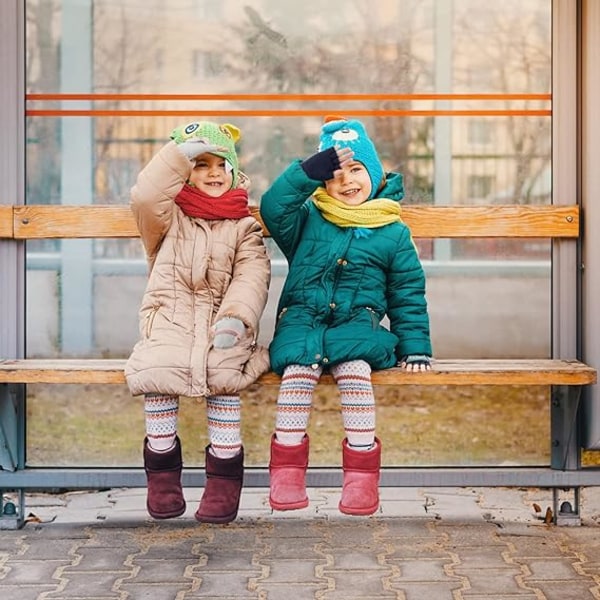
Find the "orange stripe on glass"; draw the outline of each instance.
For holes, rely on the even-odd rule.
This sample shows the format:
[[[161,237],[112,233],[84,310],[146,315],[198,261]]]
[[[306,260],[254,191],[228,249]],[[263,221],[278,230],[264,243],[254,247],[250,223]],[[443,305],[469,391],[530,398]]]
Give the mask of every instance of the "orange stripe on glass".
[[[123,117],[146,116],[213,116],[228,117],[232,116],[241,117],[268,117],[272,116],[287,117],[310,116],[325,116],[332,113],[331,109],[313,110],[205,110],[100,110],[32,109],[26,111],[26,116],[33,117],[101,117],[112,116]],[[418,110],[364,109],[344,110],[336,109],[335,113],[340,116],[346,115],[359,116],[517,116],[551,116],[551,110],[539,109],[457,110]]]
[[[548,102],[552,99],[550,94],[371,94],[163,94],[57,94],[29,94],[25,97],[29,103],[62,102],[145,102],[152,101],[191,102],[229,102],[233,101],[256,102],[292,102],[308,103],[321,102],[394,101],[398,102],[443,101],[507,102],[523,101]],[[332,112],[332,107],[313,109],[281,108],[275,109],[197,109],[91,108],[28,108],[26,115],[32,117],[98,117],[171,116],[270,117],[326,116]],[[492,109],[456,109],[450,108],[416,109],[398,108],[340,109],[336,107],[334,111],[338,115],[369,116],[543,116],[551,116],[551,108],[520,108],[508,107]]]
[[[412,101],[435,100],[512,101],[518,100],[539,101],[551,101],[551,94],[528,94],[524,93],[506,94],[461,94],[457,93],[441,94],[432,93],[422,94],[200,94],[196,95],[188,94],[77,94],[71,93],[37,94],[26,94],[27,101],[150,101],[154,100],[187,101],[305,101],[349,101],[382,100]]]

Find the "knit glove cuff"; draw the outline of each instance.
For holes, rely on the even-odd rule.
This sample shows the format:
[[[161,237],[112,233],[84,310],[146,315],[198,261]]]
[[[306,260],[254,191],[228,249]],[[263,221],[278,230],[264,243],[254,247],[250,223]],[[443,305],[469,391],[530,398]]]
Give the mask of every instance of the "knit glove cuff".
[[[198,129],[199,124],[195,122],[187,125],[180,126],[173,130],[170,136],[172,140],[176,143],[179,151],[191,161],[202,154],[206,153],[225,152],[226,148],[211,143],[205,138],[200,136]]]
[[[215,334],[213,342],[214,348],[223,349],[230,348],[237,344],[244,334],[246,329],[244,323],[239,319],[232,317],[224,317],[217,322],[214,326],[214,332]]]
[[[308,177],[315,180],[324,182],[333,178],[334,172],[340,168],[340,163],[336,148],[330,147],[311,156],[303,161],[300,165]]]
[[[178,150],[189,160],[193,162],[197,157],[205,153],[213,153],[224,152],[223,148],[199,139],[191,139],[180,143],[177,146]]]

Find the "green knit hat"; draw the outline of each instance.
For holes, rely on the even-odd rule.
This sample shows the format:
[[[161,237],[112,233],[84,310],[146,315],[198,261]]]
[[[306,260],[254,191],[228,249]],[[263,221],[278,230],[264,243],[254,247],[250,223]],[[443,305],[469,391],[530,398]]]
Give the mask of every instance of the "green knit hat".
[[[220,152],[216,151],[212,153],[225,159],[231,167],[233,172],[233,182],[232,187],[236,188],[239,181],[239,164],[235,146],[236,142],[240,139],[241,135],[240,129],[230,123],[220,124],[208,121],[196,121],[177,128],[172,131],[170,138],[178,144],[182,143],[193,138],[198,138],[206,142],[211,145],[222,147],[227,150]]]

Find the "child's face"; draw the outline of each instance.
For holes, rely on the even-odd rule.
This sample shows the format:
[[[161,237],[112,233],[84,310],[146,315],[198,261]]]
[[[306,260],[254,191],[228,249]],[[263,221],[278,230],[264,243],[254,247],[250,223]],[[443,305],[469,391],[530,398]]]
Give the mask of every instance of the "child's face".
[[[367,170],[363,164],[357,161],[351,161],[336,172],[336,177],[325,182],[325,187],[327,192],[331,197],[351,206],[358,206],[368,199],[372,188],[371,181]]]
[[[195,158],[195,165],[189,178],[190,183],[203,192],[212,197],[219,197],[232,188],[233,180],[233,171],[226,169],[226,162],[224,158],[209,153],[205,153]]]

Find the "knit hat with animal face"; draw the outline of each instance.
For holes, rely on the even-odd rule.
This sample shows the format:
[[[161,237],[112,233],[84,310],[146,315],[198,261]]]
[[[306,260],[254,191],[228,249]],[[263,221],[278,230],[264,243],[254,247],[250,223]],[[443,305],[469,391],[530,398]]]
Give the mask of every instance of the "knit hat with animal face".
[[[226,148],[223,152],[218,151],[210,152],[225,159],[233,172],[233,179],[232,188],[237,187],[239,180],[239,164],[235,146],[236,142],[241,138],[241,131],[235,126],[228,123],[224,124],[220,124],[208,121],[197,121],[175,129],[171,133],[171,139],[180,144],[191,139],[199,139],[211,145]]]
[[[384,178],[385,173],[375,147],[368,135],[363,124],[357,120],[346,120],[341,117],[327,117],[321,129],[319,151],[332,147],[342,148],[347,147],[352,149],[354,153],[353,159],[362,163],[367,170],[371,181],[372,187],[369,199],[373,198],[377,192]]]

